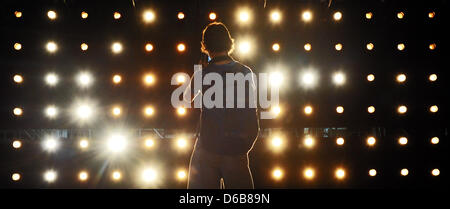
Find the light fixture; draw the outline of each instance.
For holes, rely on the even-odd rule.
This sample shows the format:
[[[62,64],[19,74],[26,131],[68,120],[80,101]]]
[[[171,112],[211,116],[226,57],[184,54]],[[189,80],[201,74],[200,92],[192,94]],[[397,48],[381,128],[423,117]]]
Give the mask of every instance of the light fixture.
[[[49,53],[55,53],[58,49],[58,47],[56,43],[52,41],[50,41],[46,44],[46,48]]]
[[[208,16],[211,21],[213,21],[217,18],[217,14],[213,12],[209,13],[209,16]]]
[[[55,11],[51,10],[47,12],[47,15],[50,20],[55,20],[57,17],[57,15]]]
[[[156,16],[154,12],[155,11],[149,10],[145,11],[144,11],[143,15],[143,19],[145,23],[149,23],[154,22],[154,21],[156,17]]]
[[[13,81],[16,83],[20,83],[19,84],[23,82],[23,77],[20,75],[14,75],[13,77]]]
[[[305,22],[309,22],[313,19],[313,15],[311,11],[307,10],[305,12],[304,10],[301,16],[303,21]]]
[[[340,21],[342,18],[342,13],[338,11],[339,12],[335,12],[333,15],[333,19],[336,21]]]
[[[21,116],[23,113],[23,112],[22,108],[17,107],[13,109],[13,114],[17,116]]]
[[[375,137],[371,136],[367,138],[367,145],[371,147],[375,145],[376,144],[376,140]]]
[[[20,43],[15,43],[14,45],[14,49],[18,51],[22,49],[22,44]]]

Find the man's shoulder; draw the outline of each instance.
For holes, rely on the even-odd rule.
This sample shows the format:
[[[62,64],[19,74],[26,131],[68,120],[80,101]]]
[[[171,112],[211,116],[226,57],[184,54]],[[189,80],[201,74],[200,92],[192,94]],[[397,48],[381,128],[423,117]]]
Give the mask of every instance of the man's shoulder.
[[[236,66],[237,66],[237,69],[241,72],[245,74],[249,73],[253,73],[252,69],[248,66],[239,62],[240,61],[234,61]]]

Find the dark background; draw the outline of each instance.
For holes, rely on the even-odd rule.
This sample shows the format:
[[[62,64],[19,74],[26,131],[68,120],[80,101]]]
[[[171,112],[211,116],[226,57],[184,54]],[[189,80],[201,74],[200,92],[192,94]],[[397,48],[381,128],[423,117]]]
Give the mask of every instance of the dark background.
[[[197,125],[199,110],[188,110],[186,117],[178,117],[170,103],[170,94],[177,87],[170,85],[171,76],[177,72],[191,73],[200,56],[201,30],[209,23],[208,14],[213,10],[228,27],[233,37],[252,36],[257,49],[251,57],[244,59],[236,58],[257,72],[267,72],[270,65],[280,63],[286,66],[286,81],[280,97],[284,113],[279,119],[262,121],[263,132],[251,154],[251,164],[256,188],[306,188],[427,187],[448,187],[448,123],[447,82],[448,32],[448,1],[333,1],[328,8],[328,1],[267,1],[264,8],[264,1],[136,1],[130,1],[5,1],[1,3],[0,125],[1,137],[0,186],[28,188],[55,187],[124,188],[137,187],[133,178],[135,165],[147,161],[156,161],[164,166],[164,181],[157,188],[185,188],[185,182],[176,182],[173,177],[174,168],[188,166],[190,152],[180,153],[174,152],[170,143],[174,133],[193,133]],[[82,153],[74,146],[81,135],[92,137],[94,147],[105,127],[132,129],[136,145],[143,136],[140,130],[154,135],[154,127],[163,133],[157,151],[146,152],[137,146],[125,162],[108,162],[96,156],[100,147]],[[77,97],[89,97],[98,102],[99,113],[91,123],[81,125],[75,122],[66,111]],[[49,155],[40,149],[41,134],[53,129],[63,130],[64,147],[57,152]],[[284,153],[274,155],[267,148],[265,139],[275,130],[281,130],[290,144]],[[313,65],[320,74],[319,84],[315,89],[305,90],[298,84],[300,70]],[[81,70],[89,70],[95,77],[94,85],[86,90],[79,89],[72,78]],[[236,9],[246,5],[253,10],[253,23],[248,27],[241,27],[235,20]],[[60,172],[57,182],[51,185],[42,182],[42,172],[51,166]],[[56,120],[48,120],[42,113],[47,104],[56,104],[62,113]],[[330,82],[332,73],[339,69],[346,73],[347,81],[343,87],[336,87]],[[48,88],[42,79],[50,70],[59,74],[60,82],[56,87]],[[110,183],[108,170],[118,167],[125,173],[124,180],[119,184]],[[311,182],[304,181],[300,173],[306,164],[316,167],[316,179]],[[304,134],[311,134],[317,138],[316,148],[309,150],[299,147]],[[281,9],[283,16],[282,24],[272,25],[267,17],[272,9]],[[142,23],[142,11],[151,7],[157,14],[155,23],[147,24]],[[142,85],[142,75],[149,70],[156,75],[157,83],[150,88]],[[286,177],[277,183],[269,177],[273,166],[282,166]],[[347,178],[341,182],[334,180],[333,173],[336,166],[344,166],[347,170]],[[123,109],[122,118],[114,119],[109,116],[110,106],[119,102]],[[77,183],[76,176],[81,168],[90,170],[91,181],[85,183]],[[155,106],[156,116],[150,119],[142,117],[142,107],[149,103]],[[306,25],[299,16],[304,9],[313,10],[314,20]],[[124,49],[121,54],[112,54],[109,47],[114,40],[122,42]],[[54,54],[48,54],[44,47],[48,40],[54,40],[60,49]],[[373,149],[364,145],[367,135],[377,136],[377,144]],[[312,104],[315,113],[307,118],[302,112],[305,104]],[[409,110],[406,115],[398,115],[395,110],[399,104],[406,104]],[[406,84],[395,83],[395,77],[400,71],[407,75]],[[13,150],[10,142],[18,138],[22,139],[23,149]],[[24,108],[24,115],[16,118],[11,111],[16,105]],[[115,73],[121,74],[123,81],[116,87],[110,80]],[[398,136],[408,136],[408,146],[400,147],[397,143]],[[57,11],[58,19],[49,22],[46,13],[51,9]],[[332,21],[332,14],[338,10],[343,13],[343,18],[339,23]],[[177,42],[185,42],[188,50],[181,54],[176,51]],[[24,83],[16,85],[11,78],[17,73],[24,77]],[[343,136],[346,141],[344,147],[337,147],[334,140],[338,136]],[[11,182],[12,172],[20,172],[23,179],[19,182]],[[145,42],[152,42],[155,48],[150,54],[144,51]],[[275,54],[270,48],[275,41],[281,44],[281,51]],[[374,179],[366,175],[370,168],[377,168],[378,174]],[[437,114],[429,114],[428,107],[435,104],[440,108]],[[404,177],[399,176],[400,168],[409,168],[410,176]],[[433,177],[429,174],[434,167],[441,170],[440,177]],[[339,115],[334,111],[337,105],[345,106],[344,114]],[[430,73],[438,74],[438,80],[432,83],[427,80]],[[432,136],[440,137],[440,143],[434,146],[429,143]],[[370,104],[376,107],[376,114],[369,115],[366,109]],[[370,83],[365,79],[368,73],[375,73],[375,81]],[[304,52],[303,45],[308,42],[312,44],[312,52]],[[90,47],[85,53],[80,50],[81,42],[86,42]],[[395,48],[400,41],[407,45],[403,52]],[[406,13],[405,19],[400,20],[395,17],[400,10]],[[16,51],[12,48],[15,42],[22,43],[22,50]],[[123,14],[120,20],[113,20],[114,10]],[[343,50],[339,52],[334,49],[335,43],[343,43]],[[179,20],[175,17],[179,11],[185,12],[185,19]],[[374,51],[367,51],[365,47],[371,41],[375,46]],[[375,15],[371,20],[365,20],[364,15],[370,11]],[[15,10],[22,11],[24,17],[17,19],[14,15]],[[428,48],[429,43],[437,43],[437,48],[431,52]],[[88,19],[81,19],[81,10],[89,13]],[[437,14],[432,20],[427,17],[431,10]]]

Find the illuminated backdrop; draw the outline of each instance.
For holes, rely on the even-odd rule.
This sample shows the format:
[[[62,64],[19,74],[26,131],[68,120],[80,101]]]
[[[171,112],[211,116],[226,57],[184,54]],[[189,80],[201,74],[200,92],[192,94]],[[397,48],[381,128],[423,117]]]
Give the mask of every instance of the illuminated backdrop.
[[[211,21],[222,21],[228,26],[235,41],[234,57],[257,72],[270,72],[272,84],[281,85],[280,105],[269,109],[278,115],[276,119],[263,121],[260,137],[250,155],[251,166],[256,188],[289,188],[448,187],[448,104],[446,100],[448,87],[447,52],[448,1],[359,1],[271,1],[137,1],[6,1],[1,4],[1,89],[0,130],[1,136],[0,187],[11,188],[185,188],[189,161],[199,114],[198,110],[173,108],[170,103],[171,92],[178,86],[170,86],[171,76],[180,71],[191,74],[200,57],[201,30]],[[187,81],[180,76],[179,83]]]

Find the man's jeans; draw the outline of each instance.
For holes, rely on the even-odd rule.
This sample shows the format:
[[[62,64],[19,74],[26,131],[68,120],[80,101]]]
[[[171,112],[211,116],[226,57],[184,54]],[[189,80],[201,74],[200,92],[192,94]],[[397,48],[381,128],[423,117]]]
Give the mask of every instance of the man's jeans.
[[[221,178],[223,178],[224,187],[227,189],[252,189],[254,188],[252,176],[249,166],[248,154],[228,156],[229,155],[219,155],[208,152],[200,148],[196,148],[193,152],[191,158],[189,170],[188,189],[217,189],[221,188]]]

